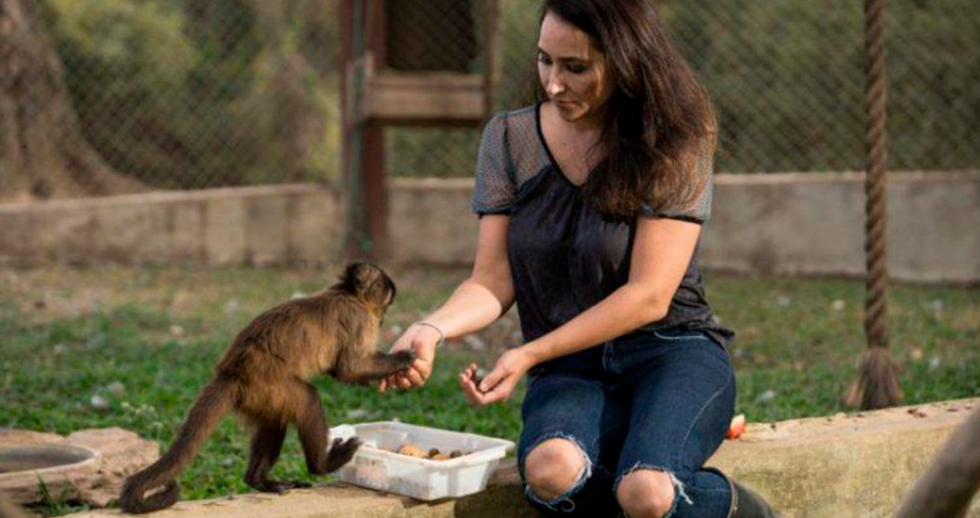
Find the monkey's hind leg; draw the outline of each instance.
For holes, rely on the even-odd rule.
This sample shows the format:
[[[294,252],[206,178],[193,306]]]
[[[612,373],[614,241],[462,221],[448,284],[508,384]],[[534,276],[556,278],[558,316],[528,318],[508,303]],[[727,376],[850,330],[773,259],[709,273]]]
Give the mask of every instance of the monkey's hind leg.
[[[361,443],[356,437],[344,441],[338,438],[332,442],[328,453],[327,446],[329,439],[329,430],[326,424],[321,401],[315,387],[304,383],[305,387],[304,409],[296,423],[299,437],[303,448],[308,470],[312,475],[322,475],[335,471],[352,459]]]
[[[247,485],[259,491],[281,493],[293,488],[310,487],[310,483],[300,481],[282,482],[269,479],[268,475],[280,454],[286,433],[286,427],[275,423],[260,423],[255,432],[252,439],[251,448],[245,479]]]

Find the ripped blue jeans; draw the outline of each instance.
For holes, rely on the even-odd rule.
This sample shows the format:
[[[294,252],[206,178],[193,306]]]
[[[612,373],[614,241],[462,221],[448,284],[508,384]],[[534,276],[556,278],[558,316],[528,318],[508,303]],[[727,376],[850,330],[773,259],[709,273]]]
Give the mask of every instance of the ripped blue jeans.
[[[529,374],[529,385],[522,407],[523,428],[518,448],[518,465],[524,481],[526,456],[538,445],[551,438],[564,438],[578,446],[587,461],[574,486],[566,493],[548,501],[540,497],[525,484],[525,491],[532,504],[551,516],[614,517],[623,514],[614,496],[620,479],[639,468],[668,472],[675,485],[675,498],[668,518],[726,518],[732,498],[728,481],[718,472],[703,469],[703,464],[721,445],[733,414],[736,395],[734,373],[727,352],[700,330],[678,331],[638,331],[618,339],[535,367]]]

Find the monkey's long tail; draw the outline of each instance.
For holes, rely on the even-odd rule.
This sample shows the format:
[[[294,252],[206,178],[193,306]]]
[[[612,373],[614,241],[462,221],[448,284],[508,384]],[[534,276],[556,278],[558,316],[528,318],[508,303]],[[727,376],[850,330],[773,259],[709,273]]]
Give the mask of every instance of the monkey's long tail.
[[[219,422],[222,416],[233,407],[235,381],[220,376],[202,390],[169,450],[157,461],[143,470],[131,476],[126,480],[119,500],[120,508],[127,513],[136,514],[148,513],[173,505],[179,498],[179,486],[176,480],[179,474],[195,457],[200,448]],[[164,485],[163,490],[146,497],[145,492]]]

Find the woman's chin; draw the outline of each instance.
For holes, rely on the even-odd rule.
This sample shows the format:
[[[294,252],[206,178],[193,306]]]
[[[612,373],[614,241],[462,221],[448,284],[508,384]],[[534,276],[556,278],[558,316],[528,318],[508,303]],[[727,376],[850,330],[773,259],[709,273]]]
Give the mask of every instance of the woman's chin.
[[[556,107],[559,115],[562,119],[568,122],[573,122],[579,120],[584,116],[586,111],[580,107],[575,105],[556,103]]]

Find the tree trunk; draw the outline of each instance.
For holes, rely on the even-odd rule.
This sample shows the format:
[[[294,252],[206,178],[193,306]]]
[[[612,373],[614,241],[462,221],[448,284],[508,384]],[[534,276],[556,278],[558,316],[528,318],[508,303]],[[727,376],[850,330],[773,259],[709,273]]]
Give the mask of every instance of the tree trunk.
[[[82,137],[62,75],[60,62],[33,6],[33,0],[0,0],[0,202],[27,201],[59,197],[80,197],[110,194],[140,190],[140,184],[113,171]]]

